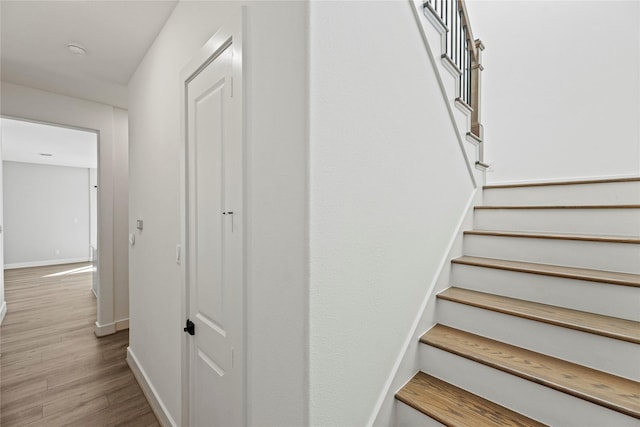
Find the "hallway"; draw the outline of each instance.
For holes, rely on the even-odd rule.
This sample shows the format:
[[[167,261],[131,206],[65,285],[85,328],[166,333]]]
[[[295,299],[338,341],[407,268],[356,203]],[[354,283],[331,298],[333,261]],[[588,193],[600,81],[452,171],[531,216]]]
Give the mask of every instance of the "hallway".
[[[96,301],[91,292],[91,265],[84,263],[9,270],[5,271],[5,292],[8,310],[0,330],[0,424],[4,427],[28,425],[38,426],[43,425],[109,426],[122,425],[146,427],[159,425],[126,362],[126,349],[128,345],[128,330],[98,339],[94,334],[96,314]]]

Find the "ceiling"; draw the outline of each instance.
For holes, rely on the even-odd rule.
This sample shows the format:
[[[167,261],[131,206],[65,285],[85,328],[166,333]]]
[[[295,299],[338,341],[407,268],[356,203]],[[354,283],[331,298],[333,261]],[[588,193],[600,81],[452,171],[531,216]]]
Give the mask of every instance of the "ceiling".
[[[6,161],[12,161],[53,165],[89,168],[97,168],[97,134],[93,132],[5,118],[0,118],[0,139],[2,146],[2,159]]]
[[[158,1],[154,0],[50,1],[1,0],[0,5],[0,38],[0,70],[3,81],[103,103],[123,108],[127,108],[127,84],[133,73],[177,4],[177,0]],[[67,43],[79,43],[87,49],[88,56],[74,56],[66,48]]]

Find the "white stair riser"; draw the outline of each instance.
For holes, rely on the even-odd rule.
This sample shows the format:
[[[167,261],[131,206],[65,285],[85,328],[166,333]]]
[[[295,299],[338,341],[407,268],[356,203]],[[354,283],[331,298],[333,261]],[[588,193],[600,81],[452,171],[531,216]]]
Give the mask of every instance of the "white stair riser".
[[[437,307],[439,323],[482,336],[541,353],[634,380],[640,382],[640,345],[540,322],[522,318],[445,300],[439,299]]]
[[[575,427],[595,426],[638,427],[638,420],[612,410],[518,377],[483,365],[424,344],[421,348],[421,366],[422,370],[466,390],[534,419],[552,426]]]
[[[596,282],[533,274],[458,264],[453,264],[451,280],[452,285],[468,289],[536,302],[563,307],[631,320],[640,321],[640,289],[635,287],[614,285]]]
[[[510,231],[562,233],[567,234],[587,234],[621,236],[640,236],[640,209],[476,209],[474,213],[474,224],[476,229],[481,230]]]
[[[640,204],[640,181],[627,182],[588,184],[560,185],[510,188],[489,188],[484,190],[483,196],[485,205],[515,206],[522,205],[585,205]]]
[[[640,245],[635,244],[553,239],[473,235],[467,234],[464,238],[464,255],[520,261],[536,263],[631,273],[640,273]]]
[[[444,425],[432,418],[427,416],[407,405],[401,402],[396,400],[395,405],[396,414],[395,416],[396,422],[393,427],[444,427]]]

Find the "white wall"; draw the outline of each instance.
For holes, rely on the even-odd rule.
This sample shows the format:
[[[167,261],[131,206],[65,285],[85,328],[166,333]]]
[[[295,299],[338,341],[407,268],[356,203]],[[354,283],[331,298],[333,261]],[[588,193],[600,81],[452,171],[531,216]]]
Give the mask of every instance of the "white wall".
[[[485,127],[485,159],[494,166],[486,178],[491,182],[510,182],[531,180],[630,175],[640,174],[640,19],[640,1],[479,1],[470,0],[468,8],[475,37],[481,38],[486,46],[483,59],[482,121]]]
[[[427,291],[438,275],[440,267],[469,199],[475,188],[409,2],[311,2],[310,25],[310,136],[310,424],[316,426],[363,426],[369,422],[414,322]]]
[[[6,161],[3,163],[4,217],[4,256],[5,268],[13,268],[89,261],[90,228],[89,211],[89,171],[85,168],[66,167]]]
[[[128,114],[125,109],[113,108],[113,123],[114,141],[117,141],[112,150],[113,207],[113,254],[114,322],[125,322],[129,317],[129,282],[128,225],[129,221],[128,202]]]
[[[246,117],[246,192],[247,225],[246,244],[247,380],[248,426],[301,426],[307,424],[307,248],[306,189],[308,124],[307,47],[308,3],[265,1],[251,3],[239,2],[180,2],[132,78],[129,87],[130,161],[130,233],[136,232],[136,242],[130,253],[130,279],[131,323],[130,348],[171,418],[178,424],[181,419],[181,344],[184,320],[181,316],[180,268],[175,261],[175,247],[180,241],[180,152],[183,140],[180,130],[180,71],[229,16],[238,12],[240,4],[247,4],[247,27],[244,33]],[[144,219],[144,231],[135,231],[135,219]]]
[[[97,197],[98,193],[97,186],[98,183],[97,178],[97,168],[89,168],[89,177],[90,183],[89,189],[90,211],[90,244],[97,249],[98,225],[97,209],[98,201]]]
[[[6,116],[83,128],[99,131],[99,151],[98,156],[100,196],[98,202],[100,215],[99,246],[100,279],[97,331],[108,330],[114,323],[116,312],[125,311],[120,307],[114,307],[114,303],[124,299],[120,297],[123,287],[129,287],[125,281],[114,287],[114,279],[117,270],[127,266],[114,264],[114,253],[127,251],[127,245],[115,236],[128,234],[126,227],[114,228],[114,224],[126,224],[126,220],[114,219],[114,215],[123,215],[119,210],[114,210],[114,200],[122,201],[116,194],[122,194],[122,181],[115,178],[114,161],[122,154],[114,156],[114,151],[121,153],[126,151],[127,141],[117,135],[123,135],[122,126],[127,126],[119,114],[110,106],[8,83],[2,82],[1,86],[0,113]]]
[[[6,304],[4,296],[4,220],[3,197],[0,197],[0,227],[3,227],[0,231],[0,253],[0,321],[0,325],[5,317],[6,311]],[[4,194],[3,193],[3,186],[2,177],[3,173],[2,168],[3,163],[2,159],[1,140],[0,136],[0,195]]]

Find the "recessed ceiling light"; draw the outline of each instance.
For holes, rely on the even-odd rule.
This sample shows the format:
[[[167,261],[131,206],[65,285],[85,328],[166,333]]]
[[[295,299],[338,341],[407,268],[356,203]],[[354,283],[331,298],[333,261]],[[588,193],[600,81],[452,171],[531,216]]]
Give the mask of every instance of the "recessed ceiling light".
[[[40,156],[44,156],[49,157],[53,156],[53,154],[49,153],[39,153]]]
[[[86,56],[87,54],[87,50],[81,45],[77,43],[69,43],[66,45],[68,50],[74,55],[79,56]]]

